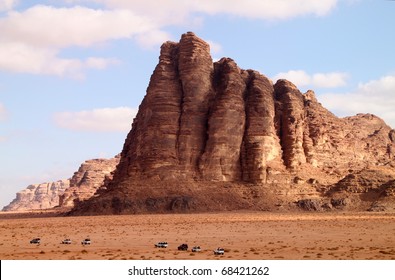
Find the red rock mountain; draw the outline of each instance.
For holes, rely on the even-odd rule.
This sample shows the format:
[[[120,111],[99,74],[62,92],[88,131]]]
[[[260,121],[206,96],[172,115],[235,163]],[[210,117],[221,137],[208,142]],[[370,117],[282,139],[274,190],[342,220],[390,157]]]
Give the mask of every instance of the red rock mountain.
[[[59,198],[59,207],[67,207],[74,206],[74,201],[82,201],[87,199],[93,196],[96,191],[102,186],[104,181],[112,179],[112,173],[116,167],[119,162],[119,156],[108,159],[93,159],[85,161],[74,174],[70,180],[70,185]]]
[[[174,211],[203,211],[237,209],[258,209],[262,210],[306,208],[311,204],[324,209],[337,207],[336,201],[331,205],[331,199],[348,199],[352,192],[343,193],[335,184],[349,174],[380,167],[394,180],[395,132],[379,118],[370,114],[360,114],[352,117],[338,118],[320,104],[312,90],[302,94],[293,83],[282,79],[275,83],[257,71],[240,69],[232,59],[226,57],[213,64],[209,44],[188,31],[178,43],[167,42],[162,45],[158,64],[153,72],[147,91],[126,140],[112,181],[108,183],[106,191],[75,208],[73,213],[124,213]],[[366,202],[365,208],[376,202],[379,196]]]

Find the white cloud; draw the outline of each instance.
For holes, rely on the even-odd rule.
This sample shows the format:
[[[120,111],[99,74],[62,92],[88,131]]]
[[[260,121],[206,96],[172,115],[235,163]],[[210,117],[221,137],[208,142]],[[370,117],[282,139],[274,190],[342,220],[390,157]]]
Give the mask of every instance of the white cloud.
[[[312,85],[315,86],[323,88],[330,88],[341,87],[347,85],[347,78],[350,76],[346,73],[342,72],[333,72],[329,73],[317,73],[313,75],[312,76]]]
[[[0,43],[0,69],[8,71],[74,77],[81,78],[85,69],[103,69],[118,62],[115,58],[88,58],[84,59],[72,58],[62,58],[58,55],[62,49],[75,46],[80,47],[89,47],[112,40],[124,38],[136,38],[146,45],[157,43],[167,37],[166,33],[159,30],[149,19],[139,16],[128,10],[97,10],[83,7],[63,8],[57,8],[46,6],[35,6],[22,12],[12,11],[5,17],[0,19],[0,28],[1,32]]]
[[[296,85],[296,86],[301,87],[311,86],[315,88],[333,88],[345,86],[347,83],[348,74],[343,72],[318,73],[313,74],[309,74],[302,70],[291,70],[291,71],[279,73],[272,79],[275,81],[279,79],[286,79],[290,81]]]
[[[209,0],[204,0],[202,1],[197,1],[197,10],[201,12],[205,12],[209,14],[216,14],[221,13],[250,18],[274,20],[283,20],[309,14],[320,16],[322,16],[330,12],[337,4],[337,0],[323,0],[319,1],[313,0],[269,0],[265,1],[249,0],[239,1],[219,0],[215,1]]]
[[[205,41],[210,45],[210,49],[211,53],[215,53],[214,54],[218,53],[222,51],[222,45],[216,42],[209,40]]]
[[[0,105],[0,122],[5,120],[7,119],[7,115],[8,115],[7,111],[5,107],[1,102]]]
[[[164,42],[169,40],[171,36],[167,33],[159,30],[153,30],[136,36],[136,39],[140,46],[144,48],[149,49],[153,48],[154,46],[158,46],[162,44]]]
[[[40,5],[28,9],[22,12],[13,11],[8,13],[7,17],[0,20],[0,28],[2,31],[2,40],[6,40],[14,42],[21,42],[35,46],[52,47],[63,48],[73,46],[88,47],[92,45],[110,40],[125,38],[130,38],[135,35],[141,35],[157,29],[154,23],[148,18],[135,15],[131,10],[104,10],[87,8],[78,6],[70,8],[58,8]]]
[[[76,112],[59,112],[54,115],[54,121],[57,126],[71,130],[77,131],[100,132],[126,132],[130,131],[133,118],[137,113],[137,109],[125,107],[120,107],[116,108],[105,108]]]
[[[116,59],[110,58],[100,58],[90,57],[84,60],[76,59],[70,59],[60,58],[56,49],[36,47],[19,43],[4,43],[0,45],[0,69],[13,72],[37,74],[43,74],[69,77],[76,78],[82,78],[84,70],[89,69],[104,69],[110,65],[119,63]]]
[[[373,80],[366,83],[361,83],[354,91],[342,94],[327,93],[319,95],[319,99],[325,107],[341,116],[352,115],[359,113],[372,113],[382,118],[393,128],[395,128],[395,75],[388,75],[377,80]]]
[[[102,4],[110,8],[115,8],[130,9],[140,14],[150,15],[163,24],[176,24],[183,23],[194,18],[192,15],[194,12],[203,13],[211,15],[220,14],[226,14],[234,16],[267,20],[285,20],[291,18],[312,14],[312,15],[321,16],[325,15],[335,8],[338,0],[267,0],[263,1],[257,0],[245,0],[241,1],[235,0],[192,0],[188,1],[170,0],[165,1],[149,0],[87,0],[70,0],[66,2],[78,3],[79,2],[94,2]]]
[[[195,1],[190,1],[168,0],[164,1],[150,0],[139,1],[133,0],[69,0],[68,3],[77,3],[90,2],[102,4],[105,7],[111,9],[119,9],[133,11],[135,14],[149,18],[162,27],[164,26],[179,25],[184,25],[187,23],[194,22],[196,19],[189,14],[194,11]]]
[[[14,6],[15,7],[18,2],[17,0],[0,0],[0,12],[3,11],[7,11],[11,10]]]
[[[273,80],[276,81],[280,79],[286,79],[290,81],[296,85],[296,86],[301,87],[306,86],[311,84],[311,76],[306,73],[305,71],[301,70],[293,70],[286,72],[282,72],[273,77]]]
[[[104,69],[108,67],[110,65],[118,64],[121,62],[117,59],[113,58],[103,58],[93,57],[89,57],[84,61],[83,65],[85,68],[96,69]]]
[[[91,2],[98,4],[102,7],[97,9],[79,6],[67,7],[56,7],[41,5],[37,5],[22,11],[12,10],[16,2],[12,0],[0,0],[1,9],[9,11],[6,15],[0,19],[0,28],[1,32],[0,43],[0,70],[38,74],[49,74],[61,76],[83,76],[82,71],[92,65],[92,59],[83,60],[76,58],[62,59],[59,55],[64,48],[77,47],[87,48],[119,39],[133,39],[144,48],[152,48],[171,38],[169,34],[163,30],[164,27],[173,26],[191,27],[202,25],[202,16],[207,15],[225,14],[245,18],[254,18],[264,20],[283,20],[300,16],[311,15],[321,16],[330,12],[337,5],[337,0],[269,0],[265,1],[251,0],[238,1],[218,0],[181,1],[177,0],[160,1],[154,0],[64,0],[64,3],[73,4]],[[102,63],[93,63],[100,66],[95,69],[102,69],[114,63],[102,57]],[[211,45],[214,52],[220,51],[221,45],[215,43]],[[69,74],[74,72],[78,74]]]

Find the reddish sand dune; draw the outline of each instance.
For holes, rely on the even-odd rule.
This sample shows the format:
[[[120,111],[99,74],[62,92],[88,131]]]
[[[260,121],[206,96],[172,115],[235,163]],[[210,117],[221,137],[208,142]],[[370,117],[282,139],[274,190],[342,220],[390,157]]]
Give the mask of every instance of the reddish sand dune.
[[[229,212],[225,213],[199,214],[145,215],[74,217],[46,217],[22,218],[0,213],[0,259],[6,259],[395,259],[395,214],[360,213],[356,214],[335,214],[313,213],[285,214],[258,212]],[[178,251],[176,247],[185,242],[191,247],[197,245],[202,247],[202,252]],[[170,246],[165,249],[156,249],[153,244],[160,241],[167,241]],[[226,250],[224,256],[215,256],[212,251],[217,247],[222,247]],[[35,237],[41,237],[41,244],[36,246],[28,242]],[[84,246],[80,242],[87,237],[91,238],[93,244]],[[64,238],[71,238],[73,243],[69,245],[60,244]]]

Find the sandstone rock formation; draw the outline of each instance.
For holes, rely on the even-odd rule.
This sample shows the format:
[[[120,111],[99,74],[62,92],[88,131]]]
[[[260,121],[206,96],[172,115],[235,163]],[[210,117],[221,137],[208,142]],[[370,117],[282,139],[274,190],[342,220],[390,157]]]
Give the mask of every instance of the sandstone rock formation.
[[[59,205],[59,196],[69,187],[70,181],[68,180],[60,180],[55,182],[29,185],[26,189],[21,191],[16,194],[16,198],[8,205],[3,208],[2,211],[26,211],[40,209],[45,209],[52,208]]]
[[[112,177],[112,173],[119,162],[119,156],[109,159],[93,159],[85,161],[74,174],[70,181],[70,186],[60,195],[59,202],[59,206],[64,207],[74,206],[74,200],[82,201],[87,199],[94,195],[98,188],[102,186],[105,180],[110,180]]]
[[[8,205],[3,208],[3,211],[26,211],[40,209],[47,209],[60,206],[61,207],[70,207],[74,206],[74,201],[82,201],[92,197],[99,187],[105,188],[105,182],[106,182],[112,179],[112,173],[119,162],[119,155],[109,159],[93,159],[85,161],[74,174],[71,179],[60,180],[56,182],[29,185],[27,188],[17,193],[15,199]]]
[[[209,45],[189,31],[182,36],[179,43],[167,42],[162,45],[158,64],[153,72],[146,94],[123,147],[120,162],[106,192],[77,206],[74,213],[128,213],[154,211],[194,210],[198,211],[249,208],[266,209],[275,205],[279,208],[291,205],[299,199],[321,198],[327,189],[348,174],[371,167],[387,165],[395,159],[395,132],[378,117],[370,114],[360,114],[352,117],[338,118],[320,104],[312,90],[302,94],[290,81],[280,80],[275,83],[257,71],[240,69],[232,59],[224,58],[214,64],[211,58]],[[317,205],[309,202],[300,205],[311,205]]]
[[[341,205],[343,210],[362,208],[360,206],[369,211],[383,211],[388,209],[392,209],[395,196],[395,165],[389,164],[390,165],[374,166],[367,168],[348,174],[338,182],[330,187],[327,193],[327,197],[332,197],[332,199],[343,200],[347,199],[348,203]]]

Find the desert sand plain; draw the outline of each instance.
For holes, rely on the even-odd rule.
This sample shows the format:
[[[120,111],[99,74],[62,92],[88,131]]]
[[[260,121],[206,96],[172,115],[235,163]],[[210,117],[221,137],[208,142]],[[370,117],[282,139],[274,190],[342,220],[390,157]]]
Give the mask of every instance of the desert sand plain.
[[[29,218],[25,216],[0,213],[0,259],[5,260],[25,259],[29,260],[42,259],[70,260],[87,259],[91,260],[114,259],[156,260],[165,259],[169,260],[178,259],[257,259],[276,260],[280,259],[301,260],[338,259],[336,260],[369,259],[395,259],[395,213],[294,213],[242,212],[225,212],[223,213],[130,215],[65,217],[43,217],[39,215]],[[160,241],[167,241],[170,246],[165,249],[154,248],[154,244]],[[224,256],[215,256],[212,249],[222,246],[225,250]],[[185,242],[191,248],[187,251],[178,251],[176,247]],[[35,237],[41,237],[41,244],[36,246],[28,242]],[[83,246],[80,242],[87,237],[91,238],[93,244]],[[195,245],[201,246],[202,252],[193,254],[190,250]],[[71,238],[73,243],[69,245],[61,244],[64,238]]]

